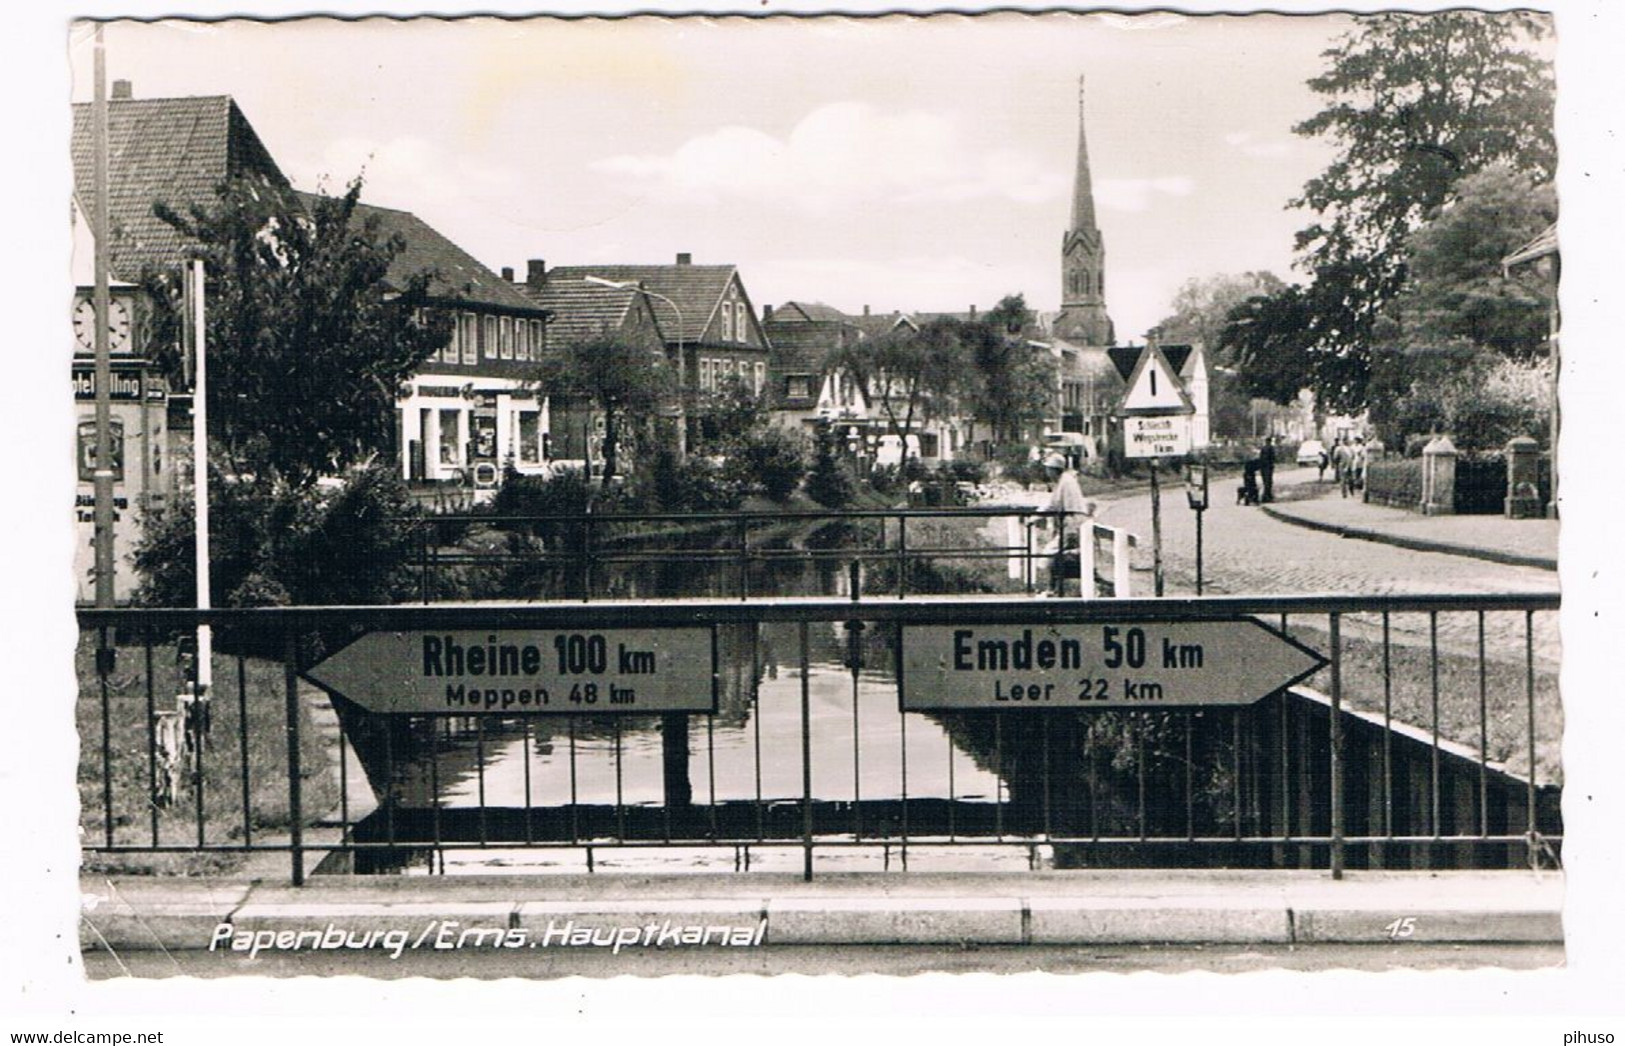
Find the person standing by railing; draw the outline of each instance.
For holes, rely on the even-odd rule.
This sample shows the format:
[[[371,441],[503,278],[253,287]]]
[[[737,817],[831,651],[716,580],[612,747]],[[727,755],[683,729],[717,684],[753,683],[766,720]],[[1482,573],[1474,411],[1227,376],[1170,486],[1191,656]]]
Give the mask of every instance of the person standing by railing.
[[[1070,460],[1057,452],[1045,457],[1043,464],[1053,490],[1045,511],[1058,514],[1050,519],[1050,525],[1056,528],[1053,546],[1056,551],[1052,562],[1050,594],[1061,595],[1069,565],[1076,574],[1078,539],[1081,527],[1091,527],[1095,505],[1084,497],[1078,475]]]

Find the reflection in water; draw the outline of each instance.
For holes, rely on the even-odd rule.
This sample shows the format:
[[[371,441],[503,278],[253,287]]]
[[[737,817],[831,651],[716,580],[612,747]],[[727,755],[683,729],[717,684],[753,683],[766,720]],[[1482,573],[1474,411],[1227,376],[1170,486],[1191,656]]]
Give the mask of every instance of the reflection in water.
[[[922,714],[900,714],[892,674],[865,670],[854,695],[852,675],[832,653],[844,645],[836,634],[815,634],[808,679],[812,796],[820,800],[899,799],[908,796],[994,801],[998,779],[957,748],[941,725]],[[691,717],[689,766],[694,802],[800,799],[803,794],[801,688],[795,629],[768,629],[754,652],[738,631],[719,647],[722,694],[718,715]],[[528,741],[522,723],[511,721],[485,729],[483,787],[486,806],[593,804],[659,805],[663,798],[663,755],[659,722],[651,717],[630,717],[620,722],[577,720],[572,753],[570,724],[557,718],[533,721]],[[473,760],[455,760],[441,747],[441,801],[447,808],[479,804],[481,781],[470,736],[449,742]],[[791,651],[788,666],[779,659]]]

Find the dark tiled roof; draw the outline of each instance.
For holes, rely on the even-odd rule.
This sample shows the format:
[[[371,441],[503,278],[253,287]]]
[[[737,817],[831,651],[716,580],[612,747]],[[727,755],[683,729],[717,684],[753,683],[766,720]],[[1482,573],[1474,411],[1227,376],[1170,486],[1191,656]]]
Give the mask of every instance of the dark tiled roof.
[[[523,294],[553,313],[548,326],[549,345],[573,345],[619,329],[638,296],[635,290],[610,288],[585,282],[580,278],[559,277],[556,271],[550,273],[540,289],[524,285],[517,287]]]
[[[852,317],[851,322],[860,328],[868,337],[876,337],[888,332],[899,323],[907,325],[918,326],[920,321],[909,314],[898,312],[874,313]]]
[[[733,265],[675,265],[604,265],[556,267],[549,272],[547,281],[562,280],[579,281],[590,275],[616,282],[637,283],[652,293],[665,296],[675,302],[682,319],[682,332],[678,333],[670,322],[670,307],[656,298],[653,303],[654,312],[661,321],[662,334],[669,340],[681,340],[692,345],[701,341],[714,311],[737,270]]]
[[[152,212],[159,200],[184,216],[195,206],[210,206],[216,199],[215,188],[230,177],[258,173],[267,184],[285,190],[289,184],[239,109],[228,96],[141,100],[109,100],[108,105],[109,194],[109,248],[114,271],[121,279],[134,280],[144,264],[167,266],[183,261],[186,246],[180,234]],[[71,148],[76,196],[88,220],[93,220],[95,204],[91,105],[74,105]]]
[[[853,318],[833,307],[820,302],[802,302],[790,301],[774,311],[774,320],[781,322],[824,322],[851,323]]]
[[[780,374],[822,374],[829,357],[857,333],[849,326],[833,323],[810,323],[799,321],[781,324],[776,321],[777,309],[775,319],[766,325],[773,347],[773,369]]]
[[[388,281],[400,287],[412,276],[425,271],[433,273],[428,293],[433,297],[443,299],[459,298],[465,302],[536,314],[542,310],[540,306],[444,236],[410,212],[358,203],[352,216],[352,223],[376,220],[379,235],[385,237],[399,235],[405,244],[404,249],[391,263]],[[309,208],[322,198],[313,194],[299,193],[299,197]]]

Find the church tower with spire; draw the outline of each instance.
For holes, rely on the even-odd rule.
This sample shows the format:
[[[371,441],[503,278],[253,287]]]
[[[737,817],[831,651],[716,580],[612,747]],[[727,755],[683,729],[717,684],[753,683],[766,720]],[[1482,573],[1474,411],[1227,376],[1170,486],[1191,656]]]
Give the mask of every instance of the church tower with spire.
[[[1101,235],[1096,223],[1085,130],[1084,77],[1079,77],[1079,111],[1077,155],[1071,223],[1062,241],[1062,309],[1054,324],[1055,336],[1075,344],[1090,346],[1110,346],[1114,340],[1113,326],[1106,310],[1104,291],[1105,252]]]

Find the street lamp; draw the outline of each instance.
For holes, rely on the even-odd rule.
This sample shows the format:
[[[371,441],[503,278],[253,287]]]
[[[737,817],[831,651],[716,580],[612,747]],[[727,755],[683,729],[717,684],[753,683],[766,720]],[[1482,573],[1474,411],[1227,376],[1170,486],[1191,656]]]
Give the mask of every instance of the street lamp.
[[[671,307],[677,319],[676,332],[678,383],[676,416],[677,442],[677,458],[679,462],[686,460],[686,416],[684,406],[684,380],[686,373],[683,347],[683,322],[681,310],[671,298],[645,288],[638,281],[616,281],[594,275],[583,276],[584,282],[617,290],[628,290],[664,302]]]

